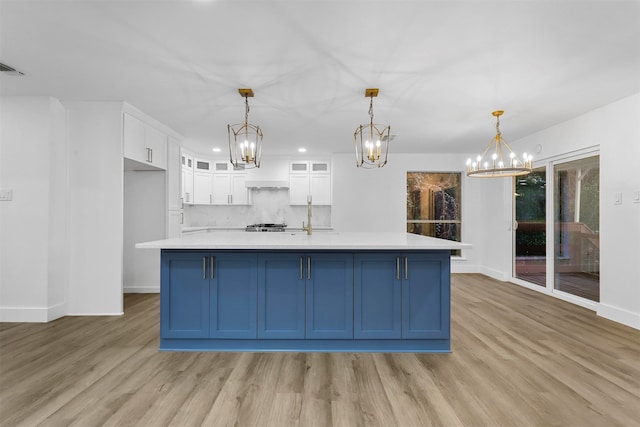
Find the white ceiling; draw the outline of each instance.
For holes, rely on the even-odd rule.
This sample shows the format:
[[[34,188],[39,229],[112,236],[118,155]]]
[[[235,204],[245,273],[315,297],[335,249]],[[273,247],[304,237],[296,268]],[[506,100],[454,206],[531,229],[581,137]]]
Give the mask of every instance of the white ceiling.
[[[185,136],[187,146],[203,154],[227,144],[226,125],[244,120],[244,101],[236,89],[247,86],[254,90],[249,121],[260,125],[265,135],[263,154],[293,154],[303,145],[311,155],[351,151],[355,126],[368,122],[368,98],[363,97],[365,88],[378,87],[381,93],[374,101],[375,123],[390,125],[395,138],[389,152],[475,152],[485,147],[494,132],[493,110],[505,109],[500,128],[508,141],[516,139],[640,91],[640,1],[566,0],[512,1],[352,1],[288,0],[148,1],[0,1],[0,61],[27,74],[21,77],[0,76],[0,95],[48,95],[64,100],[125,100]]]

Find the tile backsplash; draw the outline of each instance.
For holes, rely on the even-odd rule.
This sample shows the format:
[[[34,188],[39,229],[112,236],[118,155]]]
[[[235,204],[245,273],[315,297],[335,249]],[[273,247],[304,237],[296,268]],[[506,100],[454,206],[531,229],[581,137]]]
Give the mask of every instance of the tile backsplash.
[[[307,221],[307,206],[289,206],[289,193],[287,189],[251,189],[252,205],[236,206],[184,205],[185,227],[224,226],[243,226],[256,223],[284,223],[291,227],[298,228],[302,226],[302,221]],[[331,206],[312,206],[312,223],[314,227],[331,227]]]

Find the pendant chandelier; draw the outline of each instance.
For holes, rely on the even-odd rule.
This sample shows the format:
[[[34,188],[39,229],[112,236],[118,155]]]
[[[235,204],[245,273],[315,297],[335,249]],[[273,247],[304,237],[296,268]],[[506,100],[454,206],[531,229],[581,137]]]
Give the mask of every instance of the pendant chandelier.
[[[466,161],[467,172],[467,176],[474,177],[500,177],[517,176],[529,174],[532,169],[532,156],[524,152],[522,160],[518,158],[507,143],[502,137],[499,127],[500,122],[499,118],[505,111],[499,110],[492,113],[496,120],[496,135],[489,143],[482,154],[478,156],[474,161],[470,158]]]
[[[382,167],[387,163],[388,149],[390,138],[390,126],[382,127],[373,123],[373,98],[378,96],[379,89],[375,88],[365,89],[365,97],[370,97],[370,105],[369,109],[370,123],[359,126],[354,132],[356,163],[356,167],[371,168]]]
[[[241,96],[245,98],[245,118],[244,123],[231,125],[228,125],[228,131],[230,160],[231,164],[236,168],[243,164],[245,169],[255,168],[259,168],[262,148],[263,133],[259,126],[248,123],[249,106],[247,98],[255,96],[251,88],[242,89],[238,89]]]

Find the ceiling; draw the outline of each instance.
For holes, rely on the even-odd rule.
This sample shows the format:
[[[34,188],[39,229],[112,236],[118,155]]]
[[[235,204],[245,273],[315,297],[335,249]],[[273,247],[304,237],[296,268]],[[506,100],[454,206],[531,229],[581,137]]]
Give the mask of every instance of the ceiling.
[[[194,1],[62,1],[0,0],[0,61],[26,73],[23,77],[0,76],[0,95],[49,95],[62,100],[125,100],[185,136],[186,147],[207,155],[215,145],[226,150],[227,126],[244,120],[244,101],[236,89],[249,86],[255,92],[248,120],[264,129],[264,154],[297,155],[297,147],[306,147],[309,155],[352,151],[355,126],[369,121],[365,88],[380,87],[380,95],[374,99],[375,123],[391,125],[391,153],[472,153],[484,148],[494,133],[493,110],[504,109],[500,127],[505,138],[512,141],[640,91],[640,1],[566,0],[514,1],[399,1],[242,0]]]

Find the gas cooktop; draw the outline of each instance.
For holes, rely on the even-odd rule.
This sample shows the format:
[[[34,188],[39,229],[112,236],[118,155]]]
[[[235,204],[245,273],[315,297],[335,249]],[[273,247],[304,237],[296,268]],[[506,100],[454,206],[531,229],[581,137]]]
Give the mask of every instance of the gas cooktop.
[[[253,232],[285,232],[287,225],[283,223],[278,224],[270,223],[261,223],[259,224],[255,224],[247,225],[244,231]]]

